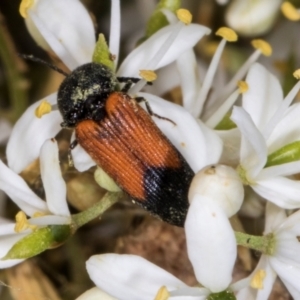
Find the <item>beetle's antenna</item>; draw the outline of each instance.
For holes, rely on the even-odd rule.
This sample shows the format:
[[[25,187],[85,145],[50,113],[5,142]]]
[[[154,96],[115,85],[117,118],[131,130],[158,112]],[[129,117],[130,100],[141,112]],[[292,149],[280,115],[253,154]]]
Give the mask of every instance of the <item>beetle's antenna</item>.
[[[23,58],[23,59],[32,61],[40,63],[45,65],[57,72],[65,76],[66,76],[70,75],[64,71],[56,66],[48,62],[33,56],[34,55],[19,54],[17,55]]]

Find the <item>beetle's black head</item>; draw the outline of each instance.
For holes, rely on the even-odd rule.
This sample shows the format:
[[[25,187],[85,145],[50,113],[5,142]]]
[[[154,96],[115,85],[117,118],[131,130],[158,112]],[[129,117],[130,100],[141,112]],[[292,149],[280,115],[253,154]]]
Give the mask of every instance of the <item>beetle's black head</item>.
[[[67,127],[72,128],[79,122],[86,119],[101,120],[105,115],[105,103],[109,95],[117,89],[117,80],[113,72],[109,68],[102,64],[96,63],[89,63],[79,67],[66,77],[62,83],[58,91],[58,99],[57,104],[64,120],[61,127]]]

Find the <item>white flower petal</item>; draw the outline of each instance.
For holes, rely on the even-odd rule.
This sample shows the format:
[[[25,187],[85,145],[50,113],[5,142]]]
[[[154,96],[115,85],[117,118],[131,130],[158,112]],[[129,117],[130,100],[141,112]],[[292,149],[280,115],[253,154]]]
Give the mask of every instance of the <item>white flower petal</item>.
[[[299,129],[300,125],[300,117],[299,119],[300,111],[300,103],[297,103],[289,107],[284,116],[276,125],[273,129],[271,134],[267,141],[268,149],[269,154],[277,150],[286,145],[296,141],[300,141],[300,133]]]
[[[0,189],[4,191],[19,207],[20,209],[24,211],[27,215],[32,216],[34,213],[39,212],[49,213],[46,202],[41,199],[31,190],[23,179],[19,175],[15,173],[10,169],[0,160]]]
[[[283,177],[269,178],[271,179],[260,180],[254,185],[252,187],[259,195],[268,200],[283,208],[288,209],[294,209],[300,207],[300,182],[296,181]]]
[[[300,211],[296,211],[287,218],[281,225],[277,230],[277,232],[281,232],[289,231],[295,234],[296,235],[300,235]]]
[[[6,143],[11,133],[12,129],[12,127],[9,122],[3,119],[1,119],[0,122],[0,144]]]
[[[215,131],[222,140],[223,142],[223,151],[219,163],[234,166],[238,165],[240,159],[240,155],[239,151],[241,142],[241,134],[238,128],[234,128],[230,130],[215,130]]]
[[[198,281],[213,292],[219,292],[225,290],[229,285],[232,279],[232,273],[234,264],[236,259],[237,251],[236,242],[234,233],[226,216],[219,206],[214,203],[212,199],[196,195],[190,205],[185,224],[185,229],[187,241],[188,256],[192,264]]]
[[[294,162],[286,163],[269,167],[262,169],[256,179],[258,180],[262,180],[267,179],[273,177],[282,176],[286,176],[293,175],[299,173],[300,173],[300,161],[296,161]]]
[[[140,70],[146,68],[148,64],[156,53],[160,50],[165,41],[177,26],[176,24],[166,26],[157,32],[131,52],[126,58],[121,65],[117,73],[118,76],[133,77],[138,75]],[[191,24],[187,26],[184,26],[179,33],[176,39],[160,61],[156,68],[156,70],[174,61],[183,53],[194,46],[203,36],[210,33],[210,29],[206,27],[199,25],[195,24]]]
[[[263,300],[268,299],[277,276],[273,269],[271,267],[269,263],[269,258],[264,255],[263,254],[257,266],[251,275],[254,275],[257,271],[261,270],[265,271],[266,276],[263,280],[263,289],[258,289],[257,291],[257,295],[256,299],[259,300]]]
[[[248,176],[252,179],[259,173],[264,166],[266,162],[267,158],[267,149],[265,141],[263,137],[256,127],[251,118],[249,114],[242,108],[234,106],[231,118],[236,124],[241,132],[242,136],[241,151],[241,164],[246,171]]]
[[[273,271],[268,262],[268,258],[264,255],[262,255],[255,269],[251,274],[251,275],[246,278],[241,280],[241,282],[245,287],[240,288],[236,296],[238,300],[267,300],[272,290],[273,285],[276,278],[276,273]],[[258,271],[265,271],[266,278],[265,276],[262,283],[263,287],[262,289],[255,289],[250,286],[251,281]],[[232,285],[235,292],[237,286],[241,283],[238,282]]]
[[[256,290],[253,289],[249,286],[248,286],[244,288],[239,290],[238,291],[236,294],[236,299],[239,300],[256,300]]]
[[[170,296],[172,296],[168,299],[180,299],[184,300],[186,299],[182,297],[193,297],[190,299],[195,299],[193,300],[200,299],[206,299],[209,294],[211,294],[211,291],[208,289],[204,287],[184,287],[186,288],[182,288],[172,291],[170,291]]]
[[[157,76],[158,80],[157,80],[152,84],[154,85],[146,85],[144,89],[145,92],[156,95],[160,96],[166,93],[172,89],[180,85],[180,79],[178,71],[175,62],[172,63],[156,71]]]
[[[292,102],[296,96],[299,91],[300,87],[300,83],[299,80],[289,92],[278,108],[276,112],[271,119],[265,129],[263,134],[266,139],[269,138],[269,137],[274,129],[275,126],[281,121],[288,110]]]
[[[265,68],[259,63],[254,63],[251,67],[246,78],[246,82],[247,82],[249,86],[249,90],[243,93],[243,102],[242,106],[250,115],[254,123],[259,130],[263,130],[270,119],[276,111],[283,100],[283,94],[281,86],[279,80]]]
[[[217,163],[220,157],[222,150],[222,140],[216,135],[214,131],[205,126],[203,123],[199,122],[181,106],[171,103],[151,94],[143,93],[139,93],[138,95],[143,97],[148,100],[154,113],[164,117],[166,117],[176,123],[176,126],[168,121],[153,117],[153,120],[162,131],[185,158],[193,170],[197,172],[205,166],[211,164]]]
[[[44,116],[40,119],[35,116],[35,110],[43,100],[40,100],[29,107],[13,127],[12,133],[7,145],[6,153],[9,167],[15,172],[19,173],[35,160],[39,155],[40,149],[45,140],[54,137],[61,130],[60,123],[63,121],[59,111],[54,111]],[[51,104],[55,104],[57,96],[56,93],[45,98]]]
[[[87,261],[86,266],[90,277],[97,287],[120,300],[138,300],[142,299],[149,300],[153,300],[157,292],[163,285],[170,291],[179,288],[187,287],[184,283],[166,271],[142,258],[137,256],[130,255],[106,254],[104,255],[97,255],[93,256]]]
[[[285,286],[288,290],[292,297],[292,299],[300,299],[300,294],[299,285],[295,286],[291,284],[286,280],[282,278],[281,279],[282,281]]]
[[[74,165],[74,166],[79,172],[83,172],[96,165],[96,164],[85,150],[78,144],[71,152],[72,154],[72,158]]]
[[[200,87],[200,77],[197,63],[195,54],[193,50],[190,49],[181,55],[180,55],[176,62],[178,70],[180,75],[182,95],[183,95],[183,104],[184,108],[188,110],[193,116],[197,117],[194,110],[195,104]]]
[[[70,212],[67,204],[66,197],[67,193],[66,189],[66,185],[61,173],[60,164],[59,166],[58,148],[57,143],[55,139],[45,141],[41,149],[40,158],[40,163],[41,175],[46,195],[47,205],[50,211],[55,215],[70,216]]]
[[[264,234],[267,234],[274,231],[275,229],[276,228],[280,226],[286,219],[286,214],[285,210],[277,206],[271,202],[267,202],[266,208],[266,212],[265,227]]]
[[[9,222],[10,223],[1,224],[0,227],[1,228],[0,233],[0,238],[2,238],[2,236],[15,234],[15,229],[14,231],[15,223]],[[1,247],[0,250],[1,252]],[[1,254],[0,256],[1,258]]]
[[[292,232],[292,230],[287,229],[284,231],[279,233],[275,233],[277,242],[276,247],[276,252],[274,255],[274,259],[278,259],[279,260],[283,263],[291,266],[300,268],[300,258],[298,254],[300,250],[300,244],[297,238],[298,235],[299,237],[299,231],[296,233]]]
[[[0,269],[5,268],[7,268],[15,265],[23,261],[23,259],[19,259],[1,260],[2,257],[4,257],[14,244],[21,239],[27,235],[27,233],[23,233],[17,234],[14,230],[15,224],[3,224],[5,225],[0,225]]]
[[[91,61],[95,45],[95,33],[93,23],[89,14],[80,1],[76,0],[66,0],[62,1],[58,0],[53,0],[50,2],[46,0],[39,0],[33,8],[28,10],[29,18],[50,47],[56,54],[67,66],[71,71],[78,66]]]
[[[288,283],[288,284],[299,292],[300,272],[300,267],[298,266],[291,265],[284,262],[278,261],[280,260],[273,258],[275,259],[270,259],[270,262],[272,267],[276,272],[281,279]]]
[[[205,125],[201,120],[197,119],[198,124],[201,130],[205,140],[206,141],[202,141],[207,145],[205,149],[206,150],[206,154],[205,158],[203,155],[203,162],[198,165],[202,166],[214,164],[218,163],[220,159],[223,149],[223,144],[222,139],[219,138],[219,137],[214,130]],[[199,152],[199,147],[198,150],[198,155],[202,155]],[[201,149],[203,152],[202,148],[204,144],[203,143]],[[198,170],[201,169],[200,166]]]
[[[95,287],[88,290],[81,295],[77,298],[75,299],[78,300],[115,300],[119,300],[109,295],[98,288],[96,287]]]

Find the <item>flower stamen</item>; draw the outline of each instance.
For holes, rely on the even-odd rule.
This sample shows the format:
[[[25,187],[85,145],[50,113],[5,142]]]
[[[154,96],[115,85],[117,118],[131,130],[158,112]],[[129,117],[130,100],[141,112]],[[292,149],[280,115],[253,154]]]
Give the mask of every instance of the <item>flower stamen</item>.
[[[192,14],[186,9],[178,9],[176,13],[177,16],[179,20],[185,24],[185,25],[189,25],[191,23],[192,19]]]
[[[178,22],[174,27],[173,30],[165,41],[161,47],[154,55],[145,68],[149,70],[153,70],[157,68],[157,66],[164,56],[168,51],[179,34],[181,30],[185,26],[183,22],[179,21]],[[141,80],[131,88],[127,93],[133,96],[134,96],[147,84],[146,80]]]
[[[292,21],[299,21],[300,19],[300,14],[299,10],[295,8],[293,4],[287,1],[285,1],[281,6],[281,10],[284,16],[288,19]]]
[[[238,40],[238,36],[235,31],[227,27],[220,27],[215,34],[218,36],[222,36],[221,37],[229,42],[234,42]]]
[[[157,79],[157,75],[154,71],[150,70],[140,70],[139,75],[141,78],[148,82],[152,82],[156,80]]]
[[[212,128],[216,128],[216,127],[223,119],[226,115],[226,114],[237,100],[239,95],[240,95],[240,91],[241,90],[237,89],[218,107],[205,123],[208,127]]]
[[[238,84],[239,91],[241,94],[247,92],[249,88],[249,86],[246,81],[238,81],[237,86]]]
[[[261,53],[266,56],[270,56],[272,53],[272,49],[271,45],[267,42],[261,39],[253,39],[251,43],[254,48],[258,50],[260,50]]]
[[[33,6],[34,2],[34,0],[22,0],[20,4],[19,11],[20,14],[24,19],[28,17],[28,9],[29,9]]]
[[[170,297],[170,293],[169,292],[165,286],[162,286],[158,291],[154,299],[155,300],[166,300]]]
[[[36,108],[35,112],[35,116],[38,118],[40,118],[44,115],[50,113],[52,111],[52,107],[50,103],[46,100],[43,100],[40,105]]]
[[[252,278],[250,284],[251,287],[255,289],[263,289],[264,287],[263,282],[266,276],[266,271],[262,269],[261,269],[257,271]]]
[[[223,37],[223,38],[219,44],[210,64],[206,74],[199,94],[197,98],[195,110],[197,114],[195,115],[199,115],[201,114],[201,110],[206,99],[209,91],[211,87],[212,83],[214,77],[225,46],[227,41],[233,41],[237,40],[237,36],[235,32],[229,28],[223,27],[216,32],[216,35]]]
[[[35,230],[38,227],[35,225],[30,225],[28,221],[26,215],[23,211],[19,211],[21,212],[18,212],[15,218],[16,220],[16,224],[14,229],[16,233],[19,233],[27,229]]]
[[[215,102],[219,103],[220,99],[224,99],[223,98],[228,96],[231,91],[233,90],[236,85],[236,81],[237,82],[243,78],[253,63],[257,61],[261,54],[267,55],[265,56],[271,55],[272,51],[272,46],[265,41],[261,40],[254,40],[253,42],[252,40],[252,45],[256,49],[243,65],[240,68],[232,78],[228,84],[222,89],[222,94],[214,96],[218,99],[213,98],[209,99],[213,102],[217,101]]]
[[[298,80],[300,80],[300,69],[297,69],[297,70],[293,72],[293,76]]]

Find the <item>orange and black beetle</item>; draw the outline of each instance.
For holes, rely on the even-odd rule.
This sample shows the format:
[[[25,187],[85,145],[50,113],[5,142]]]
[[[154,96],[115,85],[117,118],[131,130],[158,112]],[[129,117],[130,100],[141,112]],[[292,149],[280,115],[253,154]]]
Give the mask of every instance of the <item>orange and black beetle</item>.
[[[187,195],[194,173],[183,157],[158,128],[152,120],[149,114],[140,107],[136,100],[130,97],[126,92],[134,80],[133,78],[117,78],[109,68],[101,64],[89,63],[79,67],[66,77],[58,90],[58,107],[64,119],[61,127],[75,128],[76,140],[102,169],[112,177],[119,186],[125,192],[136,202],[151,213],[171,224],[183,227],[189,204]],[[125,88],[119,92],[119,82],[125,82]]]

